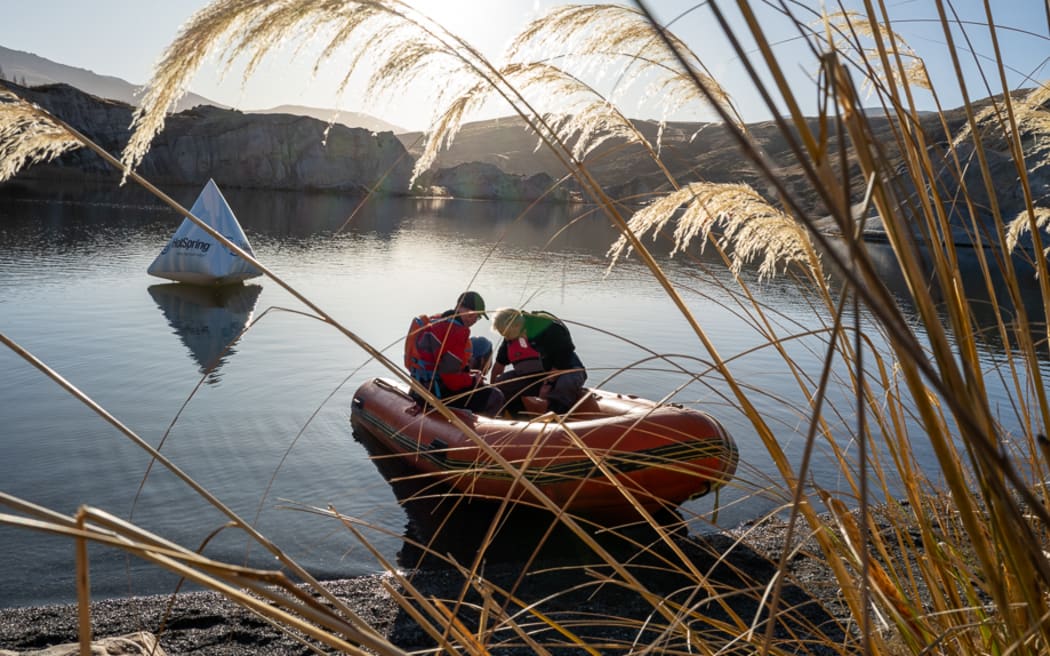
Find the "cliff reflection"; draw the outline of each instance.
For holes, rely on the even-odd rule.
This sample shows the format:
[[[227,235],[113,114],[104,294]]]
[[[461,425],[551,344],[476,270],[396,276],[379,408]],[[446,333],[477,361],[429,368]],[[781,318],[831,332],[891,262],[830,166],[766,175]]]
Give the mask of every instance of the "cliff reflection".
[[[1006,274],[997,264],[991,250],[983,253],[973,248],[958,248],[957,253],[958,269],[955,273],[969,302],[973,326],[982,342],[992,353],[1000,353],[1006,348],[998,324],[1001,316],[1006,326],[1008,335],[1012,342],[1018,326],[1016,319],[1020,310],[1012,301]],[[1015,281],[1020,294],[1020,305],[1027,317],[1033,341],[1040,345],[1043,353],[1048,354],[1046,336],[1046,312],[1035,268],[1025,254],[1013,254],[1012,261],[1017,276]],[[912,294],[893,249],[889,244],[867,243],[867,247],[873,265],[887,287],[899,301],[909,321],[919,321],[912,299]],[[947,313],[942,311],[946,295],[930,260],[931,256],[920,247],[927,287],[935,301],[941,305],[943,318],[947,323]],[[983,254],[990,268],[986,276],[981,264]],[[833,242],[833,247],[845,250],[845,244]]]
[[[401,223],[409,214],[403,210],[407,200],[398,198],[376,197],[367,199],[331,192],[290,192],[233,189],[223,191],[243,227],[284,243],[300,241],[307,242],[337,234],[371,234],[385,240],[395,234]]]
[[[178,283],[168,283],[149,286],[148,291],[163,313],[173,331],[187,347],[198,365],[201,375],[207,375],[209,385],[219,382],[219,369],[235,351],[233,347],[246,325],[250,322],[262,287],[256,284],[244,284],[209,287]]]

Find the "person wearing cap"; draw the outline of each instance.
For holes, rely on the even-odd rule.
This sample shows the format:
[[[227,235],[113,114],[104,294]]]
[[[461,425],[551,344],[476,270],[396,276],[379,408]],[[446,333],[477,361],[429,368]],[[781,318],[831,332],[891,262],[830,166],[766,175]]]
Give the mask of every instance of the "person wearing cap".
[[[443,316],[447,316],[450,312],[459,314],[464,317],[464,322],[469,329],[476,323],[479,317],[488,319],[483,298],[476,291],[466,291],[458,297],[456,307],[452,311],[444,313]],[[492,363],[493,345],[492,341],[483,336],[470,336],[471,350],[470,369],[481,371],[483,376],[487,373]]]
[[[541,411],[547,409],[559,413],[565,413],[581,398],[587,377],[586,370],[576,351],[570,332],[565,324],[553,314],[543,311],[527,311],[511,308],[503,308],[493,312],[492,329],[503,337],[492,370],[492,381],[502,389],[507,401],[506,409],[512,413],[520,412],[528,401],[533,408]],[[512,362],[512,354],[519,351],[526,360],[532,351],[539,354],[541,370],[538,374],[534,368],[517,365],[511,370],[506,369]],[[538,397],[543,401],[534,405],[530,397]],[[521,344],[524,338],[528,348]]]
[[[478,292],[468,291],[458,296],[455,307],[440,314],[429,317],[423,316],[420,327],[415,320],[406,341],[406,365],[413,377],[448,405],[468,409],[478,414],[497,415],[504,401],[501,390],[486,385],[485,376],[491,361],[493,345],[487,337],[470,335],[471,327],[482,317],[487,318],[484,301]]]

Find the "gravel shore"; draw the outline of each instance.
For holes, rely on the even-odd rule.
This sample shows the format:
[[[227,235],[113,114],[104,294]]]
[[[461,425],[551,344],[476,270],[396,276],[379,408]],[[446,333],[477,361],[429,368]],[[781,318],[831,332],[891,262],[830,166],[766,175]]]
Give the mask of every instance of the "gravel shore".
[[[714,635],[735,615],[748,621],[768,614],[755,599],[775,575],[776,562],[786,545],[784,524],[769,522],[720,534],[675,538],[676,548],[703,577],[709,587],[693,585],[663,559],[682,562],[669,548],[650,550],[644,558],[624,558],[633,574],[652,593],[673,603],[689,604],[699,618],[694,629]],[[96,601],[92,605],[93,632],[96,638],[146,631],[156,635],[167,654],[225,656],[314,653],[304,643],[212,592],[190,592],[181,594]],[[521,563],[499,563],[485,568],[485,578],[497,586],[515,589],[515,597],[526,603],[543,600],[543,612],[570,627],[581,638],[606,653],[622,652],[632,644],[645,644],[660,640],[659,618],[653,616],[652,605],[635,592],[616,585],[598,583],[601,576],[612,572],[594,561],[582,567],[577,553],[574,559],[534,563],[528,576],[519,579]],[[837,585],[819,560],[803,549],[790,559],[790,582],[784,587],[775,625],[775,635],[784,640],[799,640],[799,653],[833,653],[822,640],[802,646],[806,637],[820,631],[841,647],[848,638],[840,620],[844,615]],[[395,602],[383,586],[383,574],[328,582],[326,586],[374,628],[403,650],[433,648],[434,642]],[[74,605],[0,609],[0,650],[27,651],[77,640],[77,613]],[[412,572],[411,582],[425,596],[448,600],[458,599],[465,583],[460,575],[451,568],[423,568]],[[538,640],[551,648],[552,653],[581,653],[564,636],[527,619]],[[513,632],[506,631],[492,641],[494,654],[534,654]],[[483,620],[465,606],[459,615],[472,630]],[[737,543],[736,535],[746,530],[748,547]],[[478,602],[479,597],[471,592],[466,599]],[[645,620],[655,620],[642,629]]]

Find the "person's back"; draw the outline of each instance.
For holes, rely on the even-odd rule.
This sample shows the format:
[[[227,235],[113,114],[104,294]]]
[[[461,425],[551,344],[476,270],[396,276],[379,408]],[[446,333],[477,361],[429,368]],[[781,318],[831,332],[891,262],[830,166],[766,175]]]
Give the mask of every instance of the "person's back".
[[[487,318],[483,299],[475,292],[466,292],[460,295],[454,308],[438,315],[421,315],[413,319],[405,341],[405,365],[412,377],[434,395],[449,405],[469,409],[480,414],[496,414],[503,403],[502,395],[497,389],[485,387],[484,372],[492,352],[492,343],[484,337],[470,337],[470,329],[481,315]]]
[[[570,332],[563,322],[554,315],[545,311],[527,311],[522,313],[524,324],[524,334],[539,352],[546,370],[565,370],[584,367],[577,356],[575,347]]]
[[[411,376],[435,396],[440,398],[448,391],[452,391],[466,387],[472,381],[464,379],[466,348],[463,344],[469,343],[469,330],[453,322],[445,315],[424,315],[413,318],[406,336],[404,363]]]

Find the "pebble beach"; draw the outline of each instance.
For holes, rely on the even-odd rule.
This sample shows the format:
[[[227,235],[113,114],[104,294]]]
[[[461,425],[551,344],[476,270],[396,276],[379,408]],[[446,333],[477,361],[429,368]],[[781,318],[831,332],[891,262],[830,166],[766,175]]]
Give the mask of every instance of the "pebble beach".
[[[305,638],[279,630],[263,619],[212,592],[183,592],[175,594],[94,601],[91,608],[93,638],[99,639],[143,631],[155,636],[166,655],[238,656],[314,653]],[[780,554],[787,545],[786,525],[775,521],[708,536],[675,538],[677,547],[706,578],[708,591],[689,584],[679,571],[657,565],[665,554],[634,560],[629,569],[649,591],[672,602],[692,603],[705,631],[715,632],[734,615],[751,618],[764,616],[752,590],[773,580]],[[603,653],[627,651],[630,646],[661,640],[658,621],[644,629],[653,607],[633,591],[600,582],[603,566],[565,567],[563,562],[533,563],[527,576],[521,577],[520,564],[504,563],[485,568],[484,576],[492,584],[515,591],[515,597],[526,603],[542,600],[544,613],[573,628],[578,637],[593,645],[604,645]],[[789,582],[783,589],[774,634],[780,639],[796,640],[818,628],[841,645],[847,639],[838,587],[819,558],[804,546],[791,552]],[[358,616],[398,648],[409,651],[433,648],[436,642],[390,596],[388,586],[399,588],[390,574],[380,574],[326,582],[326,587],[353,609]],[[77,609],[75,605],[0,609],[0,654],[33,652],[77,640]],[[408,574],[413,586],[427,597],[456,601],[465,581],[454,568],[421,569]],[[534,638],[555,653],[581,653],[565,637],[547,627],[538,627]],[[536,652],[507,630],[489,643],[494,654],[530,654]],[[465,606],[460,616],[473,631],[482,619]],[[821,639],[807,645],[801,653],[822,653]],[[704,600],[717,589],[721,601]],[[746,532],[747,546],[737,539]],[[479,600],[472,591],[466,599]]]

